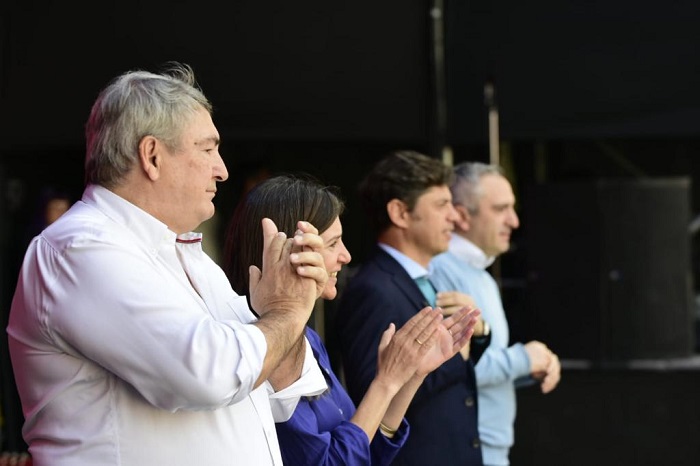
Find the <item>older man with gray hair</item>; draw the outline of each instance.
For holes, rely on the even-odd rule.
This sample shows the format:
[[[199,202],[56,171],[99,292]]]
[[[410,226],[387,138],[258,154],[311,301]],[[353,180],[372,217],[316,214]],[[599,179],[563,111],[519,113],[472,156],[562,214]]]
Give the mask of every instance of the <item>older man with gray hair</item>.
[[[282,465],[274,422],[288,419],[301,396],[318,394],[327,387],[302,331],[328,276],[319,253],[311,251],[323,244],[313,226],[300,221],[299,232],[292,240],[279,233],[272,222],[264,219],[264,270],[251,269],[251,302],[257,314],[250,311],[245,298],[235,294],[222,270],[201,250],[201,234],[192,231],[213,215],[217,185],[229,176],[219,152],[219,134],[211,118],[212,106],[196,85],[191,68],[177,63],[160,75],[143,71],[126,72],[115,79],[99,94],[86,125],[86,186],[81,200],[33,240],[26,253],[11,309],[8,328],[10,353],[25,418],[23,433],[35,466],[168,465]]]

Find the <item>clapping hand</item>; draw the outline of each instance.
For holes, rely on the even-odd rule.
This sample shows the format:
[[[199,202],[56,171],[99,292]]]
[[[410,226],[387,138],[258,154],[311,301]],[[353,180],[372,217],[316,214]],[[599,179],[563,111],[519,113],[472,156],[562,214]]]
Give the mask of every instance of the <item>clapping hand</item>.
[[[392,389],[398,391],[409,379],[415,375],[425,356],[437,344],[441,344],[441,331],[443,318],[439,310],[426,307],[404,324],[402,328],[397,331],[393,323],[389,327],[383,334],[378,349],[377,378]]]
[[[313,250],[323,242],[316,233],[316,229],[306,222],[299,222],[300,234],[289,240],[284,233],[279,231],[272,220],[265,218],[262,222],[264,239],[262,265],[262,270],[255,266],[250,266],[250,297],[253,308],[262,316],[271,309],[307,313],[304,323],[308,319],[315,301],[325,286],[328,279],[322,256]],[[307,246],[310,250],[304,250]]]
[[[437,368],[443,363],[451,358],[467,344],[473,333],[475,325],[477,324],[480,310],[469,307],[463,307],[459,311],[455,312],[449,317],[443,320],[441,324],[436,331],[436,343],[432,346],[419,365],[416,375],[423,377]]]

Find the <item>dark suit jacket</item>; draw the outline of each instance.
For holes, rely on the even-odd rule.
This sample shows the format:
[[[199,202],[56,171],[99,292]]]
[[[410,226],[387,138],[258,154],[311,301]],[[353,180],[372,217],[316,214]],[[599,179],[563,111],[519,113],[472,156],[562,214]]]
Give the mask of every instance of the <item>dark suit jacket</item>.
[[[336,317],[336,334],[339,339],[346,384],[353,401],[358,404],[376,373],[377,351],[381,336],[392,321],[399,328],[427,304],[419,288],[399,263],[379,247],[353,276],[343,291]],[[406,415],[410,425],[410,436],[392,464],[421,466],[432,465],[482,465],[477,423],[477,402],[474,369],[471,361],[464,361],[459,353],[428,376],[417,393]]]

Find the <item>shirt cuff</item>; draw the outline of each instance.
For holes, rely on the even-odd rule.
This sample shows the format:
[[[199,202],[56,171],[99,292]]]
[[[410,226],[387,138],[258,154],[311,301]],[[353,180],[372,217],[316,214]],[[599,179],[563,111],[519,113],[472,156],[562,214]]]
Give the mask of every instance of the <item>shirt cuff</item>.
[[[270,384],[266,382],[269,395],[273,416],[276,422],[285,422],[291,417],[298,403],[299,399],[303,396],[309,397],[319,395],[328,389],[325,378],[314,356],[308,339],[304,336],[305,348],[305,355],[301,375],[299,379],[287,387],[279,391],[275,392]]]
[[[518,342],[509,347],[506,351],[509,353],[512,361],[515,379],[516,378],[527,376],[530,374],[530,360],[523,344]]]

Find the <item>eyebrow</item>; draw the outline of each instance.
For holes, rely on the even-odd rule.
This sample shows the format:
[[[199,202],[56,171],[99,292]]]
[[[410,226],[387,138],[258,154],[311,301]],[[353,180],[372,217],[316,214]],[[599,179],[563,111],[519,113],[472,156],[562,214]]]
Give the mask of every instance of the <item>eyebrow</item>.
[[[503,202],[499,203],[494,203],[490,205],[494,208],[507,208],[511,206],[515,207],[515,204],[511,204],[510,202]]]
[[[203,144],[212,143],[219,147],[220,143],[220,138],[218,137],[210,136],[212,137],[207,137],[203,139],[195,141],[194,143],[195,147]]]
[[[326,241],[326,243],[330,243],[331,242],[339,239],[342,238],[342,233],[337,235],[336,235],[330,238]]]

